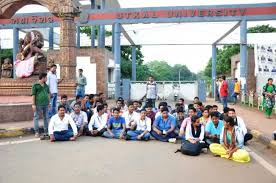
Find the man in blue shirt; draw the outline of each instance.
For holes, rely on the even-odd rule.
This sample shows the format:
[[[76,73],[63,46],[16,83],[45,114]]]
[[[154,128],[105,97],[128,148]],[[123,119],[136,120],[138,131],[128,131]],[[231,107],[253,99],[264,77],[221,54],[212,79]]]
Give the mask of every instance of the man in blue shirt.
[[[168,108],[166,107],[164,107],[161,111],[161,115],[158,116],[155,120],[153,124],[153,129],[151,133],[152,136],[158,140],[163,141],[161,142],[166,142],[170,141],[171,142],[175,142],[176,140],[177,135],[174,131],[176,127],[176,120],[173,116],[168,114],[169,112]]]
[[[113,108],[113,115],[109,120],[107,126],[107,131],[103,133],[103,136],[109,138],[125,139],[125,134],[126,128],[125,119],[119,115],[120,111],[120,109],[119,108],[115,108],[114,110]]]
[[[217,112],[211,112],[210,117],[211,115],[211,121],[209,121],[206,125],[205,129],[206,143],[209,145],[213,143],[219,143],[220,136],[222,129],[224,125],[223,121],[221,120],[219,120],[220,114]]]

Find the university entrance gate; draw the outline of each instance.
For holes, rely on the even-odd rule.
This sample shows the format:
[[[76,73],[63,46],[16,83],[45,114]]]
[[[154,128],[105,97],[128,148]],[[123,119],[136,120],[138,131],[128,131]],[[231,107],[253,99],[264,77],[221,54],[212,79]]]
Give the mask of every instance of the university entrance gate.
[[[18,37],[18,28],[41,27],[52,27],[61,26],[60,49],[60,54],[62,59],[61,72],[65,79],[68,79],[68,88],[72,88],[70,81],[75,80],[76,52],[76,48],[80,48],[80,26],[93,26],[91,34],[91,47],[95,48],[95,36],[94,25],[100,25],[99,48],[105,48],[105,25],[112,25],[113,38],[112,45],[115,62],[115,97],[120,96],[120,80],[121,46],[120,37],[122,30],[122,24],[155,23],[172,23],[195,22],[222,22],[235,21],[238,23],[214,42],[209,44],[212,45],[212,66],[213,92],[215,95],[216,65],[216,57],[217,45],[220,45],[220,41],[240,26],[240,73],[242,85],[242,90],[246,92],[247,60],[247,22],[251,21],[272,20],[276,20],[276,3],[251,4],[233,5],[192,6],[170,7],[137,8],[105,9],[105,0],[101,0],[101,9],[95,9],[95,0],[91,0],[91,9],[79,12],[79,10],[73,1],[65,0],[56,1],[40,0],[22,1],[24,0],[0,0],[0,29],[14,29],[14,38]],[[24,5],[33,3],[40,4],[47,7],[52,14],[28,14],[13,16],[16,11]],[[132,81],[136,79],[136,74],[135,61],[136,63],[135,43],[128,37],[133,47]],[[17,39],[14,39],[14,52],[17,52]],[[77,32],[77,44],[74,38]]]

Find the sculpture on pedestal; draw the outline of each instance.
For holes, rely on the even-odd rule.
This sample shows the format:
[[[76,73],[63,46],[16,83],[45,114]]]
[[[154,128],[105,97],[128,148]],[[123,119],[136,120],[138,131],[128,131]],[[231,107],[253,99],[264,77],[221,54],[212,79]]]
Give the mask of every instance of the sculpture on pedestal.
[[[17,55],[17,59],[15,65],[15,67],[16,77],[20,78],[24,78],[29,77],[32,75],[37,75],[41,72],[46,72],[47,66],[47,59],[45,55],[42,50],[41,50],[44,45],[44,41],[43,36],[39,31],[34,30],[32,31],[27,33],[24,39],[20,39],[19,44],[19,52]]]
[[[11,78],[12,76],[13,70],[13,66],[10,58],[6,58],[4,61],[4,62],[1,67],[1,78]]]

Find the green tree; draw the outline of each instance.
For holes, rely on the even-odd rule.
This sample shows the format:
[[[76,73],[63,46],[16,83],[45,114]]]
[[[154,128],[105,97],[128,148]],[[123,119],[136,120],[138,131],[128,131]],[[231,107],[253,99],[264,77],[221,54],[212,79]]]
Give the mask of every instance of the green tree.
[[[163,81],[171,81],[172,79],[172,67],[165,61],[160,61],[154,60],[156,61],[152,61],[146,64],[148,67],[151,74],[152,75],[153,75],[156,80]]]
[[[13,60],[13,49],[0,49],[0,65],[3,63],[4,59],[9,58],[12,60]]]
[[[150,71],[147,65],[143,64],[139,65],[137,65],[136,75],[137,77],[137,81],[144,81],[148,80],[149,75],[151,75]]]
[[[172,80],[174,81],[178,81],[180,79],[181,81],[186,80],[184,81],[195,80],[196,78],[196,74],[192,73],[187,67],[186,65],[177,64],[172,67]],[[180,73],[180,77],[179,79],[179,75]]]
[[[267,33],[276,32],[276,28],[269,25],[260,25],[262,26],[257,26],[248,28],[248,31],[246,32],[251,33]]]
[[[235,44],[233,45],[229,45],[225,46],[221,49],[217,49],[217,62],[216,67],[217,75],[226,74],[230,74],[231,70],[231,57],[239,53],[240,51],[240,46],[239,44]],[[276,28],[272,27],[269,25],[260,25],[262,26],[257,26],[249,28],[247,31],[249,33],[265,33],[276,32]],[[204,76],[210,80],[211,80],[212,64],[212,58],[210,58],[208,63],[204,70]],[[250,45],[248,47],[252,48]]]

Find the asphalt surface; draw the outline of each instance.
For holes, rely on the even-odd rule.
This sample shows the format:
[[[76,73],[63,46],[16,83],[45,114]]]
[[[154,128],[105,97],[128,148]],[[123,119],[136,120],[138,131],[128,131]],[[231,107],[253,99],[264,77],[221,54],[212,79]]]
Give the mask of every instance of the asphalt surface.
[[[180,144],[175,144],[158,142],[154,140],[147,142],[141,142],[114,140],[100,138],[84,137],[80,138],[75,142],[58,142],[52,143],[48,141],[39,141],[25,142],[17,144],[3,144],[6,142],[14,142],[25,140],[32,140],[34,137],[25,137],[22,139],[17,138],[9,139],[1,139],[0,144],[0,183],[16,183],[20,182],[27,183],[46,183],[53,182],[72,183],[78,182],[125,183],[150,183],[154,182],[163,183],[177,183],[181,182],[206,183],[230,183],[234,182],[239,183],[243,182],[258,183],[276,183],[276,178],[273,174],[254,159],[250,163],[244,164],[238,163],[214,156],[209,152],[196,157],[185,156],[180,153],[175,154],[174,151],[179,148]],[[255,152],[273,165],[275,165],[276,155],[272,152],[256,142],[252,142],[250,149]]]

